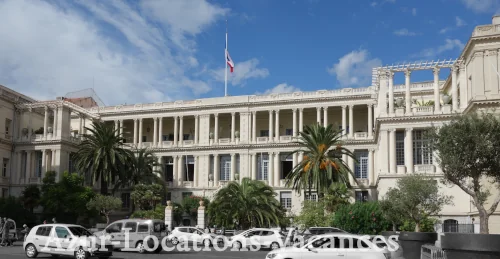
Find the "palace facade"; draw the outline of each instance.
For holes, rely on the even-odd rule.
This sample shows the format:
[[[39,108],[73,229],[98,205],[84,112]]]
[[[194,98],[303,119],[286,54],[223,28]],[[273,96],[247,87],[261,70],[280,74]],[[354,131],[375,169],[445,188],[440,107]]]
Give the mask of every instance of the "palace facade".
[[[45,172],[49,170],[61,172],[74,170],[70,154],[77,151],[81,136],[94,118],[114,124],[123,135],[130,147],[148,147],[159,157],[172,201],[179,201],[187,194],[210,196],[230,181],[237,181],[245,177],[264,181],[275,189],[282,204],[292,214],[298,214],[303,199],[317,199],[316,195],[295,192],[285,187],[284,180],[288,173],[302,158],[300,154],[289,155],[298,147],[292,142],[304,126],[316,123],[337,127],[345,132],[344,145],[354,152],[359,163],[346,158],[358,181],[351,180],[354,187],[353,201],[379,200],[397,180],[410,174],[427,174],[438,179],[443,176],[424,134],[426,129],[446,123],[455,115],[479,110],[492,112],[500,106],[500,17],[496,16],[490,25],[477,26],[459,57],[453,60],[421,62],[374,68],[372,84],[368,87],[261,95],[221,97],[182,101],[112,106],[96,106],[93,101],[85,98],[79,100],[60,98],[49,101],[37,101],[5,87],[0,87],[0,101],[2,105],[0,123],[4,123],[4,131],[0,138],[0,154],[3,160],[0,187],[2,196],[18,196],[27,184],[40,184]],[[454,197],[454,204],[444,208],[439,219],[444,222],[473,223],[478,214],[468,195],[457,187],[443,185],[441,191]],[[124,188],[119,194],[123,201],[124,212],[130,208],[130,190]],[[429,81],[413,83],[411,74],[416,71],[428,73]],[[490,232],[500,232],[500,218],[496,213],[490,220]],[[404,76],[404,84],[394,84],[394,76]],[[99,189],[99,183],[94,184],[88,176],[88,183]],[[493,195],[498,187],[491,185]]]

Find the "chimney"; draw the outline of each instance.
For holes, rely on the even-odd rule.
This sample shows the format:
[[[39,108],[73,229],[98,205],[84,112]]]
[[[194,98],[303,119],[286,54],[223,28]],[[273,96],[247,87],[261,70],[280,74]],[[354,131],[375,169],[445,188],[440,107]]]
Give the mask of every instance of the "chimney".
[[[495,25],[500,25],[500,14],[497,14],[493,16],[492,20],[492,24]]]

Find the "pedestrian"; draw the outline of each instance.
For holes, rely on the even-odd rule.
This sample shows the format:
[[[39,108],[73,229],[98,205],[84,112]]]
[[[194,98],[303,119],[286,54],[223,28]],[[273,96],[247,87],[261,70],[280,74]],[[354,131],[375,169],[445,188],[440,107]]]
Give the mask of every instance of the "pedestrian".
[[[47,224],[47,221],[45,220],[44,219],[43,224]]]
[[[57,223],[56,220],[55,216],[52,220],[52,223],[55,224]]]
[[[1,233],[2,231],[0,246],[5,246],[7,245],[8,229],[8,223],[6,218],[4,216],[3,220],[3,223],[1,229],[2,229]]]
[[[25,223],[23,226],[23,230],[20,232],[24,234],[24,240],[26,240],[26,238],[29,232],[29,229],[27,225]]]

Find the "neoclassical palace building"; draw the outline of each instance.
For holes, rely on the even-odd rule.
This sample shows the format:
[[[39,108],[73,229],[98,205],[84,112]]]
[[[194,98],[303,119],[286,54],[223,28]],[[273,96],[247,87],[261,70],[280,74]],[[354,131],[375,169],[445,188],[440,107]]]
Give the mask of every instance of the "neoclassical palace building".
[[[178,202],[187,194],[210,196],[229,181],[237,181],[245,177],[264,181],[275,189],[282,204],[293,214],[299,212],[303,199],[317,199],[316,195],[309,196],[286,188],[284,180],[289,172],[302,158],[300,154],[290,155],[298,147],[292,142],[305,125],[317,123],[336,127],[345,131],[344,145],[354,152],[358,162],[346,158],[358,181],[351,180],[354,187],[353,201],[378,200],[400,178],[412,174],[427,174],[439,179],[442,173],[423,133],[430,127],[445,124],[456,114],[483,110],[491,112],[500,105],[500,17],[496,16],[491,24],[476,27],[459,57],[451,60],[409,63],[374,68],[372,83],[367,87],[262,95],[219,97],[185,101],[109,106],[99,106],[90,98],[59,98],[49,101],[37,101],[5,87],[0,88],[0,100],[2,104],[0,123],[4,124],[4,131],[0,138],[3,163],[0,186],[2,196],[18,196],[26,184],[40,184],[45,172],[49,170],[60,172],[73,170],[70,153],[77,151],[81,136],[94,118],[116,125],[129,147],[148,147],[160,158],[161,168],[168,183],[171,199]],[[442,191],[454,196],[454,204],[444,208],[439,219],[448,222],[471,223],[477,220],[477,212],[468,195],[457,187],[442,185]],[[120,194],[125,212],[130,206],[130,190],[124,189]],[[500,233],[500,217],[494,215],[490,221],[490,231]],[[412,80],[412,72],[427,75],[430,81],[418,82]],[[403,84],[394,84],[394,78],[399,76],[405,79]],[[492,186],[493,194],[498,187]]]

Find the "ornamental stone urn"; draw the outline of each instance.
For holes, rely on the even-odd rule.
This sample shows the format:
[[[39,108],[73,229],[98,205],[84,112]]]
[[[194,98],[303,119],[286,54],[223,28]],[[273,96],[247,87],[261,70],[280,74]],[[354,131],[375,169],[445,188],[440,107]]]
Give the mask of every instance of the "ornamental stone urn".
[[[404,103],[404,99],[403,98],[400,98],[396,99],[396,106],[398,107],[402,107]]]
[[[235,137],[238,138],[240,137],[240,132],[239,131],[235,131]]]
[[[52,134],[53,132],[53,128],[51,127],[47,127],[47,133],[48,133]]]
[[[209,138],[212,139],[214,138],[214,133],[212,132],[209,133]]]
[[[450,96],[446,94],[444,96],[443,94],[442,100],[444,104],[450,104],[451,100],[451,96]]]

